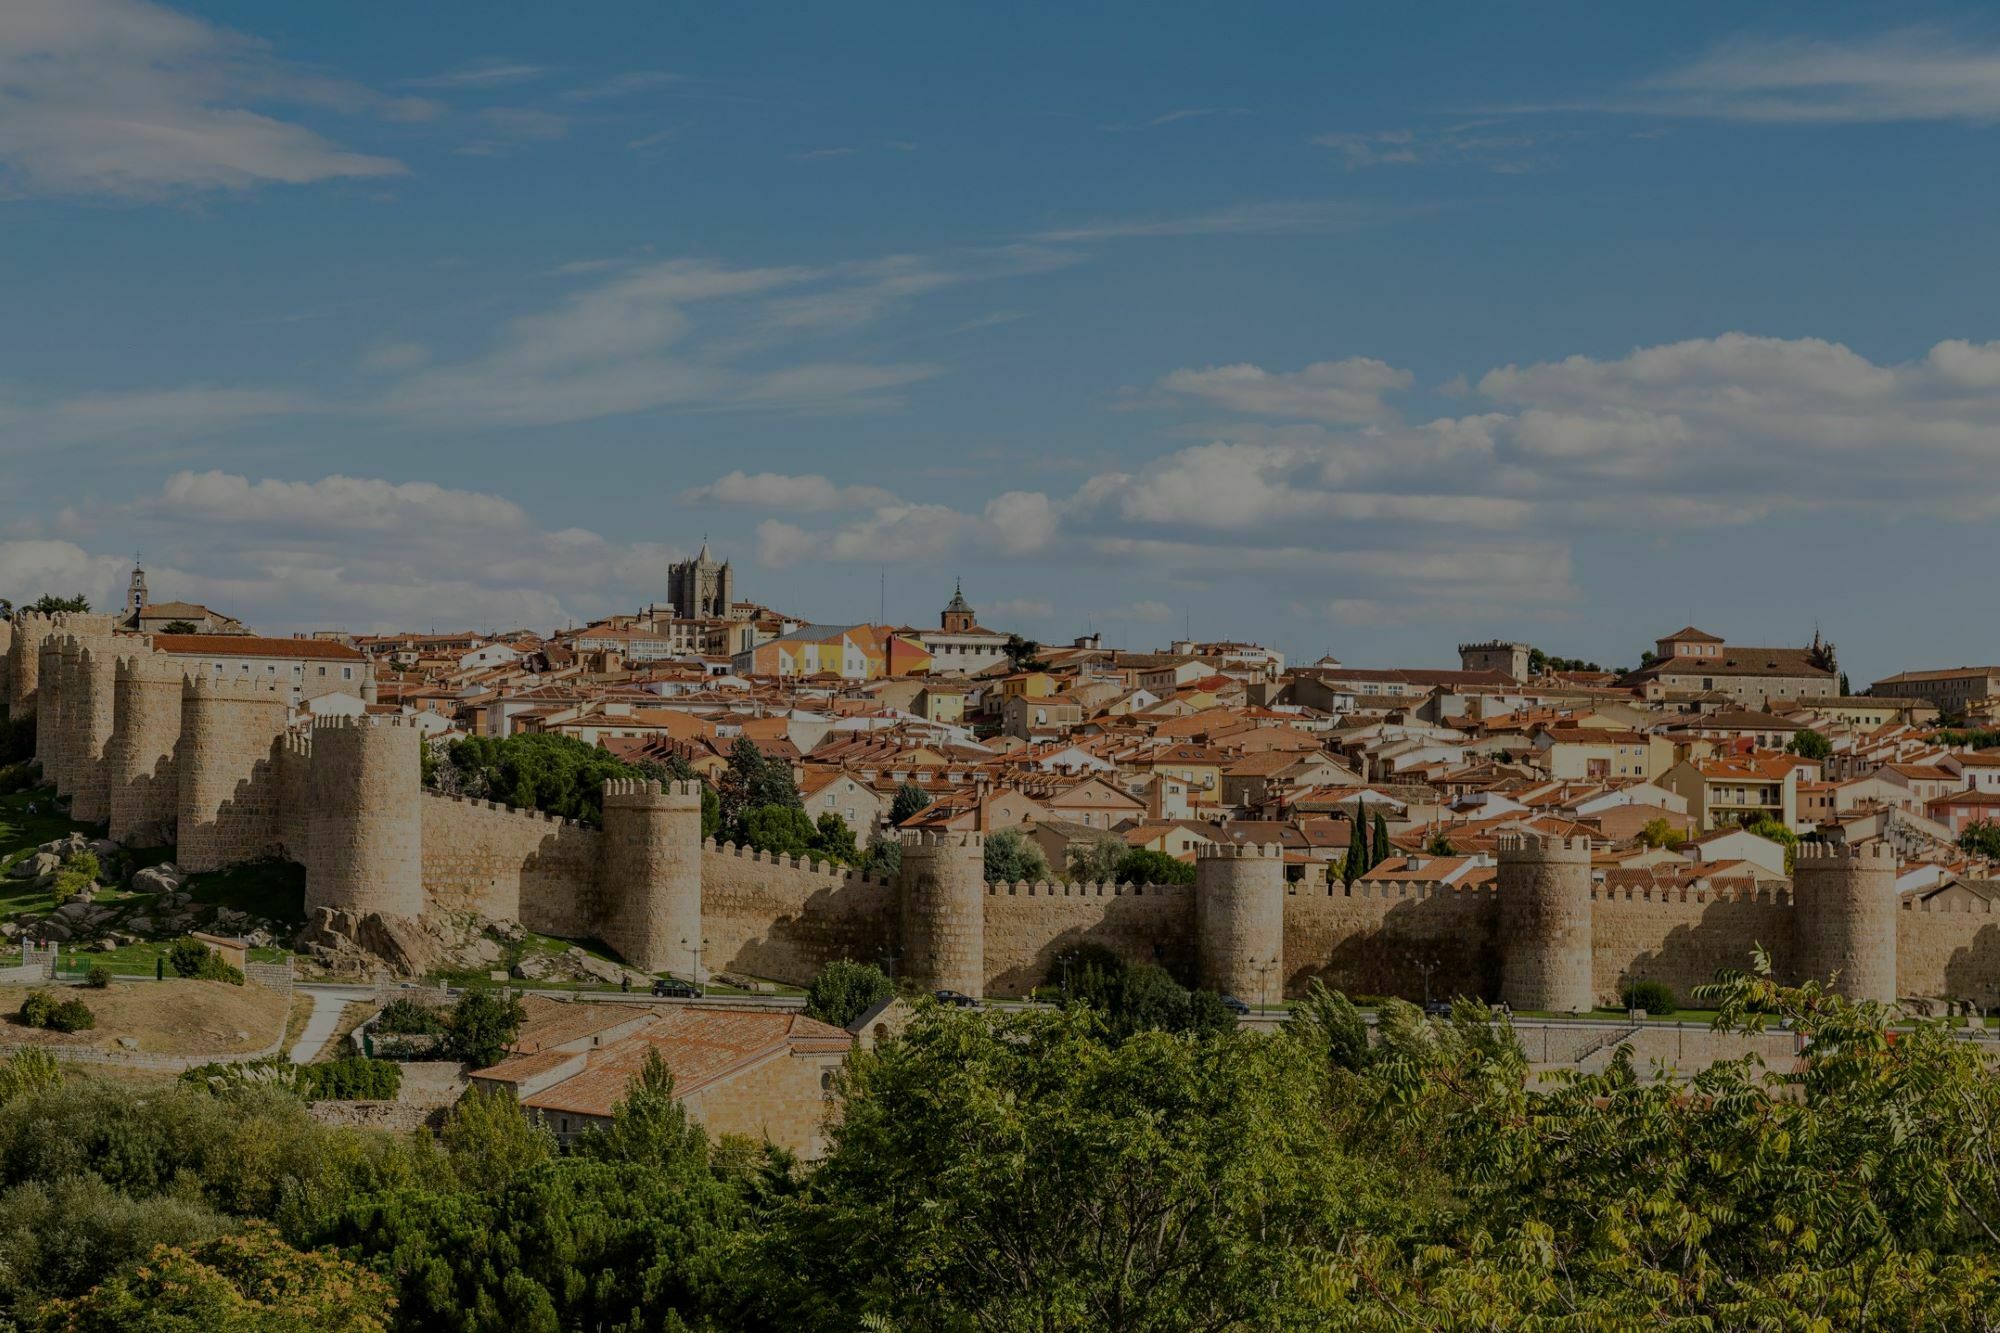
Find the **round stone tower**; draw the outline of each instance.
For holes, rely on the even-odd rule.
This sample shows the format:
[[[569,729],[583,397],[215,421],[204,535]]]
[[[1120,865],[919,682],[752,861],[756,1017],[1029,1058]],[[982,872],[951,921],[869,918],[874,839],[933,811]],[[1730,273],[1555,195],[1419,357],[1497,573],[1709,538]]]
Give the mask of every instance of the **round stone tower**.
[[[305,900],[307,910],[324,907],[355,913],[413,917],[423,914],[424,901],[421,874],[421,732],[399,718],[324,717],[315,720],[312,730]]]
[[[80,822],[99,823],[109,820],[109,748],[113,737],[117,668],[116,649],[111,637],[80,637],[74,688],[75,708],[66,713],[65,729],[69,736],[69,766],[73,792],[70,816]]]
[[[983,835],[977,832],[921,831],[904,838],[900,878],[900,972],[923,990],[949,989],[974,998],[984,997],[984,925],[986,892]]]
[[[43,781],[56,786],[61,763],[62,669],[62,638],[52,629],[39,646],[35,722],[36,754],[41,764]]]
[[[80,709],[80,662],[83,642],[74,634],[65,632],[56,638],[53,670],[55,707],[48,726],[52,732],[49,756],[44,761],[45,771],[59,796],[73,796],[76,782],[75,760],[80,747],[78,740]],[[43,729],[38,721],[37,736],[41,737]]]
[[[1897,859],[1893,851],[1880,842],[1857,848],[1803,842],[1796,849],[1793,880],[1793,970],[1798,980],[1833,981],[1833,990],[1851,999],[1894,1003],[1896,996],[1898,925]]]
[[[36,711],[42,647],[53,629],[49,616],[23,611],[13,623],[14,635],[8,647],[7,692],[6,699],[11,717],[20,719]]]
[[[1592,893],[1589,838],[1547,837],[1523,833],[1503,835],[1499,842],[1497,882],[1503,964],[1502,997],[1512,1009],[1584,1013],[1594,1007]]]
[[[1199,987],[1252,1003],[1265,1004],[1282,997],[1285,883],[1282,845],[1216,845],[1197,847],[1195,895]]]
[[[9,619],[0,619],[0,705],[8,705],[12,694],[13,658],[13,646],[16,635],[15,624]]]
[[[600,935],[634,970],[671,973],[686,979],[704,980],[714,961],[700,958],[702,848],[700,782],[691,780],[660,783],[648,780],[607,780],[603,790],[603,836],[600,875]]]
[[[171,844],[179,792],[175,756],[181,728],[183,668],[175,659],[151,652],[138,652],[117,661],[112,736],[107,752],[110,838],[124,845],[139,847]]]
[[[289,721],[287,696],[259,682],[194,676],[184,682],[182,694],[182,734],[177,756],[176,859],[184,869],[204,873],[274,853],[279,843],[279,791],[273,752]]]

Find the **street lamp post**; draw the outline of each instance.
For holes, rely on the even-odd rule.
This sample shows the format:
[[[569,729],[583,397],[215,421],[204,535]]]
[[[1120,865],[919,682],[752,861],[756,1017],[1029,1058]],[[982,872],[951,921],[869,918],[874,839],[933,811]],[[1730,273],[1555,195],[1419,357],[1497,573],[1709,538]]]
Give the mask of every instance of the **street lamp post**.
[[[1439,960],[1423,960],[1411,955],[1408,961],[1420,974],[1423,980],[1423,1001],[1426,1012],[1430,1009],[1432,1001],[1431,976],[1442,965]]]

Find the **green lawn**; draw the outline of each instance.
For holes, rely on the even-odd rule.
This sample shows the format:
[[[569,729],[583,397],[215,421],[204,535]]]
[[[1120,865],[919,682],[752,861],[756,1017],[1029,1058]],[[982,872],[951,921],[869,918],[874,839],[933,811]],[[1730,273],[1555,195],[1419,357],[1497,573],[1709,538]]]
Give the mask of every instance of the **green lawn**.
[[[115,974],[129,976],[155,976],[159,963],[171,949],[172,941],[163,939],[138,942],[105,953],[64,947],[58,963],[58,976],[82,977],[92,966],[103,965]],[[248,960],[252,962],[280,962],[291,955],[283,948],[261,948],[248,951]]]

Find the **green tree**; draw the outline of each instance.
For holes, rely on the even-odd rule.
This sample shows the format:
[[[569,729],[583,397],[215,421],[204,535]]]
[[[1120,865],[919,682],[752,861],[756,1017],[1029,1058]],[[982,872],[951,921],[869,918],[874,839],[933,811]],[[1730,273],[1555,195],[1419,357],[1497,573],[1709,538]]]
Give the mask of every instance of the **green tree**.
[[[816,974],[807,990],[805,1015],[839,1027],[846,1027],[875,1005],[892,996],[895,991],[894,982],[875,965],[837,960],[826,965]]]
[[[501,1088],[488,1092],[470,1092],[461,1097],[439,1131],[439,1142],[460,1184],[480,1195],[495,1194],[520,1174],[557,1155],[556,1140],[540,1117],[524,1114],[511,1089]]]
[[[1373,814],[1372,831],[1370,850],[1370,868],[1378,866],[1392,854],[1392,847],[1384,813],[1379,807]]]
[[[512,995],[482,989],[466,990],[458,999],[447,1023],[443,1046],[449,1057],[480,1069],[499,1063],[515,1039],[525,1015],[519,1000]]]
[[[592,825],[602,824],[602,788],[606,780],[640,778],[640,769],[616,760],[606,750],[554,733],[519,733],[503,738],[477,736],[460,739],[446,747],[444,760],[432,768],[432,782],[442,786],[446,780],[441,768],[449,766],[453,776],[449,789],[470,797],[496,800],[523,809],[531,809]]]
[[[66,597],[49,594],[44,594],[29,606],[29,610],[46,615],[61,613],[87,613],[91,609],[88,599],[81,595]]]
[[[1369,858],[1367,813],[1364,802],[1358,802],[1355,813],[1351,820],[1348,846],[1342,876],[1344,882],[1351,884],[1363,876],[1372,864]]]
[[[1130,850],[1122,839],[1108,833],[1101,836],[1070,842],[1068,849],[1068,877],[1071,881],[1089,884],[1110,882],[1117,878],[1120,865]]]
[[[167,634],[186,635],[199,633],[199,627],[192,622],[184,620],[175,620],[169,622],[162,631]]]
[[[1368,1027],[1360,1010],[1341,992],[1328,988],[1316,977],[1309,985],[1305,994],[1293,1005],[1285,1025],[1286,1031],[1308,1049],[1318,1054],[1328,1067],[1352,1072],[1365,1068],[1371,1058]]]
[[[1118,883],[1147,885],[1154,884],[1192,884],[1195,878],[1195,867],[1190,863],[1158,849],[1146,848],[1127,848],[1118,859],[1112,876]]]
[[[1425,843],[1425,851],[1432,856],[1456,856],[1456,850],[1448,834],[1441,827],[1434,830]]]
[[[1780,844],[1784,849],[1784,868],[1788,876],[1793,871],[1799,839],[1797,834],[1781,821],[1765,814],[1746,827],[1748,832]]]
[[[674,1079],[658,1049],[648,1048],[640,1071],[628,1080],[623,1100],[614,1107],[610,1126],[586,1134],[578,1143],[578,1152],[604,1161],[638,1164],[678,1176],[705,1173],[708,1159],[707,1135],[674,1097]]]
[[[1285,1040],[1193,1039],[1154,1031],[1108,1047],[1094,1036],[1095,1019],[1083,1009],[978,1015],[933,1008],[921,1013],[896,1041],[854,1058],[840,1079],[844,1110],[812,1189],[784,1202],[760,1251],[772,1280],[760,1323],[785,1327],[892,1327],[917,1329],[1156,1330],[1302,1327],[1303,1304],[1358,1198],[1371,1194],[1370,1167],[1350,1161],[1331,1132],[1319,1080]]]
[[[387,1283],[366,1268],[329,1252],[301,1252],[284,1243],[271,1227],[253,1224],[247,1230],[186,1247],[159,1247],[140,1265],[109,1279],[77,1300],[55,1303],[42,1315],[42,1328],[69,1333],[385,1333],[395,1304]]]
[[[1822,734],[1808,727],[1794,734],[1786,747],[1788,753],[1809,759],[1822,761],[1828,758],[1832,752],[1831,742]]]
[[[930,806],[933,800],[922,788],[907,780],[899,785],[892,800],[889,818],[891,825],[900,825]]]
[[[840,815],[831,811],[820,813],[816,822],[813,850],[817,856],[844,864],[852,864],[860,858],[853,830]]]
[[[2000,860],[2000,822],[1982,820],[1969,823],[1961,832],[1958,841],[1958,846],[1966,852],[1992,860]]]
[[[1637,835],[1641,843],[1650,848],[1662,848],[1671,846],[1683,841],[1683,831],[1664,817],[1657,817],[1647,822]]]
[[[744,817],[742,842],[750,847],[771,854],[794,856],[810,855],[815,849],[819,832],[811,817],[801,808],[789,805],[766,805],[749,810]]]
[[[892,878],[900,873],[902,861],[902,845],[899,838],[885,831],[878,830],[871,837],[858,867],[866,873],[883,878]]]
[[[984,850],[984,874],[988,882],[1001,883],[1033,882],[1047,879],[1049,872],[1046,860],[1038,846],[1017,829],[1003,829],[986,835]]]

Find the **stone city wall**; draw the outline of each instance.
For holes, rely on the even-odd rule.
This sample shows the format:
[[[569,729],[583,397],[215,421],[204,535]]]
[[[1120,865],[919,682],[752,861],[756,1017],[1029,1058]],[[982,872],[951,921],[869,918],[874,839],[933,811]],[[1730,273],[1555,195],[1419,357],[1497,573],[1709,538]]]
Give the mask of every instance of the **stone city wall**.
[[[1498,896],[1491,886],[1462,887],[1433,881],[1403,884],[1340,886],[1288,885],[1285,903],[1285,994],[1297,996],[1315,979],[1350,995],[1423,997],[1425,967],[1431,968],[1430,991],[1436,997],[1469,994],[1496,997],[1499,985]]]
[[[425,792],[415,798],[421,802],[421,862],[425,899],[444,910],[473,912],[496,920],[514,920],[539,933],[580,939],[594,934],[596,877],[603,834],[575,822],[499,804]]]
[[[806,984],[826,962],[843,959],[880,965],[895,953],[898,893],[890,881],[845,870],[832,864],[760,852],[710,840],[703,843],[701,922],[704,941],[702,968],[710,973],[732,971],[792,984]]]
[[[1909,904],[1896,913],[1897,949],[1897,989],[1901,995],[1972,1000],[1985,1008],[2000,1004],[2000,913],[1990,901],[1955,910],[1923,904]]]
[[[1690,1004],[1693,987],[1711,982],[1720,969],[1748,970],[1757,947],[1767,950],[1780,977],[1790,974],[1794,915],[1789,892],[1775,888],[1700,890],[1675,889],[1615,890],[1599,885],[1593,891],[1593,984],[1599,1004],[1614,1004],[1627,983],[1644,979],[1670,986],[1683,1005]]]
[[[1057,956],[1085,942],[1102,946],[1129,963],[1157,963],[1184,981],[1194,979],[1195,899],[1193,885],[1070,884],[1039,882],[987,885],[984,918],[985,992],[990,997],[1018,997],[1058,976]]]

